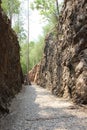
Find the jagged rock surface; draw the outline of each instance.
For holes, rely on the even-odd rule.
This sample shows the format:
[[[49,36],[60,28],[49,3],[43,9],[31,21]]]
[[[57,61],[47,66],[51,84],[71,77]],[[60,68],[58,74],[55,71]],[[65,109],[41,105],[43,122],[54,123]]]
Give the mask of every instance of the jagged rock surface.
[[[56,43],[55,40],[55,39],[52,33],[49,34],[46,39],[45,42],[44,56],[39,67],[39,71],[36,80],[37,84],[41,85],[42,87],[49,88],[55,95],[67,97],[71,97],[75,101],[78,103],[82,103],[87,104],[87,0],[65,0],[64,3],[62,11],[60,17],[59,21],[58,34],[58,39]]]
[[[29,71],[28,75],[28,79],[32,82],[36,82],[37,73],[38,73],[39,64],[37,64],[31,69],[33,70]]]
[[[1,4],[0,6],[0,111],[4,113],[5,111],[8,112],[7,108],[8,104],[8,103],[21,88],[22,84],[22,72],[20,62],[20,52],[19,54],[20,48],[18,42],[17,37],[15,33],[11,28],[10,23],[10,21],[4,13],[2,9],[1,8]],[[1,0],[0,2],[1,3]]]

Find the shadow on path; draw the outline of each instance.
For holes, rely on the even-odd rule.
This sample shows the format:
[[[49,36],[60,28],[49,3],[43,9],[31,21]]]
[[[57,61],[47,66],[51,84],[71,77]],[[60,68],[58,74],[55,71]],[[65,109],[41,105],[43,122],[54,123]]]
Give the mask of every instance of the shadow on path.
[[[30,86],[27,86],[23,87],[22,91],[16,97],[12,102],[10,109],[10,114],[2,118],[0,122],[0,130],[87,130],[87,114],[81,111],[77,108],[73,109],[70,109],[73,104],[68,101],[63,99],[59,99],[55,97],[48,92],[44,89],[34,85]]]

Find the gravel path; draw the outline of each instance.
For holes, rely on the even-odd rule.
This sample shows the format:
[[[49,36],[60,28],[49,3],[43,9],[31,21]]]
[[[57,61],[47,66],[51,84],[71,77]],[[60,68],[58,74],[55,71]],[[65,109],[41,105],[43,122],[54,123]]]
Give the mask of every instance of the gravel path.
[[[10,114],[7,115],[1,119],[0,124],[0,130],[87,130],[87,114],[85,110],[73,105],[70,101],[62,99],[57,98],[49,93],[47,90],[34,85],[30,86],[25,86],[22,90],[16,97],[12,102],[10,109]]]

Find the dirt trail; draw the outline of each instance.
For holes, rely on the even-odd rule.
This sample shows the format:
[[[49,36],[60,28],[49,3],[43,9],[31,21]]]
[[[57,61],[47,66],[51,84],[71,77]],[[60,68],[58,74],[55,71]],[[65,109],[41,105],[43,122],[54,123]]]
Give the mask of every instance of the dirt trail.
[[[85,109],[78,108],[78,107],[73,105],[70,101],[62,99],[57,98],[50,94],[47,90],[34,85],[30,86],[26,86],[22,89],[21,93],[16,96],[16,97],[12,102],[10,109],[10,114],[2,118],[0,122],[0,130],[87,130],[87,114],[85,110]]]

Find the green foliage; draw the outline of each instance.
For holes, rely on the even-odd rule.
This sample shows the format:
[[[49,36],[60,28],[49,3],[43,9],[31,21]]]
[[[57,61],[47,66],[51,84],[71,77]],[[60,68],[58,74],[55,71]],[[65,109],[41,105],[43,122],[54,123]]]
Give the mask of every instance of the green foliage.
[[[22,44],[21,47],[21,64],[23,72],[25,75],[27,72],[27,44]]]
[[[50,33],[53,26],[49,23],[47,24],[43,27],[44,38],[46,36],[48,32],[49,33]]]
[[[13,27],[13,28],[15,31],[18,37],[19,42],[20,44],[25,42],[26,38],[27,40],[26,32],[24,28],[24,25],[21,19],[18,18],[18,19],[15,23]]]
[[[32,67],[38,63],[41,59],[43,54],[43,51],[44,41],[42,37],[40,37],[38,42],[36,42],[32,48],[30,45],[30,69],[32,69]],[[30,44],[31,44],[31,43],[30,42]]]
[[[29,44],[29,69],[30,71],[38,62],[39,64],[40,59],[41,60],[43,53],[44,41],[43,37],[40,36],[38,41],[37,42],[31,41]],[[27,73],[27,47],[28,45],[26,44],[22,44],[21,47],[21,61],[22,69],[24,74]]]
[[[41,60],[43,53],[44,43],[44,39],[47,33],[51,32],[52,28],[55,26],[58,21],[58,14],[59,16],[58,12],[56,2],[55,0],[35,0],[33,1],[35,2],[31,3],[31,7],[32,9],[36,9],[40,11],[40,13],[43,17],[44,19],[48,21],[48,24],[44,27],[43,28],[43,36],[41,36],[37,39],[40,39],[36,42],[32,41],[29,43],[29,70],[30,70]],[[12,23],[14,23],[13,26],[13,28],[16,32],[18,36],[20,45],[21,45],[21,63],[24,75],[26,72],[27,74],[27,58],[28,47],[27,43],[25,44],[24,44],[27,38],[26,36],[26,32],[24,28],[23,22],[20,11],[21,11],[20,6],[20,0],[3,0],[2,6],[4,10],[9,17]],[[14,14],[16,14],[16,18],[15,22],[12,22]]]
[[[2,2],[2,6],[6,14],[10,17],[10,15],[17,14],[19,13],[20,1],[18,0],[3,0]]]
[[[6,14],[7,14],[11,21],[12,26],[18,37],[19,43],[23,43],[25,40],[27,36],[26,37],[26,32],[24,28],[23,20],[21,14],[21,10],[23,9],[20,9],[21,2],[19,1],[21,0],[3,0],[2,2],[2,6]],[[15,13],[15,18],[14,16]]]
[[[52,23],[57,21],[58,19],[58,14],[59,16],[58,12],[56,2],[55,0],[33,0],[35,1],[31,3],[31,8],[34,9],[40,10],[39,11],[42,16],[44,16],[45,19]]]

